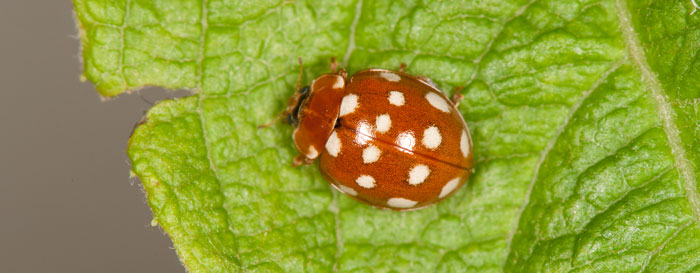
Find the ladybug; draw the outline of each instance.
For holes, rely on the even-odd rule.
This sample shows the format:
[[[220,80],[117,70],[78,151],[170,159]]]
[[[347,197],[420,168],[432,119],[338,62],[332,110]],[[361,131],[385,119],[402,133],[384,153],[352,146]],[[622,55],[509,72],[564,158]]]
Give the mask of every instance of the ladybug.
[[[295,166],[312,163],[318,158],[321,173],[335,189],[355,199],[376,207],[395,210],[409,210],[423,208],[448,197],[463,185],[473,171],[473,157],[470,133],[462,116],[456,107],[461,96],[458,87],[451,101],[427,78],[404,73],[404,65],[397,71],[382,69],[367,69],[359,71],[349,77],[344,69],[336,72],[337,64],[331,59],[331,72],[315,79],[310,86],[301,87],[301,72],[297,86],[297,92],[289,99],[287,108],[277,119],[286,116],[288,122],[294,126],[293,140],[300,154],[294,161]]]

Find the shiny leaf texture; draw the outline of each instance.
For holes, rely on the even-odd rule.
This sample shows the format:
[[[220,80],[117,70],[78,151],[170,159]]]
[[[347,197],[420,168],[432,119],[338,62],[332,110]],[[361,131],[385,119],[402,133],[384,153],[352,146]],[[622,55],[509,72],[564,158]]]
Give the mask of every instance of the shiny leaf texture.
[[[195,90],[194,96],[155,104],[131,137],[128,148],[134,173],[142,180],[155,219],[169,235],[185,267],[191,272],[686,272],[700,270],[700,199],[698,192],[700,145],[700,64],[696,61],[700,46],[700,13],[694,14],[693,1],[631,0],[545,0],[381,1],[74,0],[82,47],[84,74],[104,97],[151,85]],[[328,61],[333,55],[351,72],[370,67],[395,68],[405,62],[409,73],[431,77],[447,93],[463,85],[465,98],[459,107],[472,131],[477,170],[466,187],[436,206],[413,212],[382,211],[363,205],[333,191],[313,166],[293,168],[291,162],[296,153],[290,137],[292,128],[282,123],[261,131],[255,127],[272,119],[293,92],[298,72],[297,57],[304,58],[304,83],[328,71]]]

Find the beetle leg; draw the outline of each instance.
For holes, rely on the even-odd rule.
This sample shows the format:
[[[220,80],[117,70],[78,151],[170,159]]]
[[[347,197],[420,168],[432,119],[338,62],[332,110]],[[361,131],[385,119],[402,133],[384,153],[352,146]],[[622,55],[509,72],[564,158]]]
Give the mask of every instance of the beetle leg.
[[[337,69],[337,62],[336,62],[334,57],[331,57],[330,66],[331,73],[336,73]]]
[[[404,72],[405,68],[406,68],[406,64],[405,63],[401,63],[399,67],[399,71],[398,69],[399,72]]]
[[[305,156],[306,155],[300,154],[293,159],[293,166],[296,167],[301,166],[303,163]]]
[[[338,72],[337,74],[343,77],[344,80],[347,80],[347,71],[343,68],[341,68]]]
[[[314,159],[310,159],[305,156],[306,155],[300,154],[296,156],[293,161],[293,165],[294,167],[298,167],[302,165],[309,165],[313,163]]]
[[[458,106],[460,101],[464,98],[464,94],[463,96],[460,91],[464,89],[463,88],[462,86],[457,86],[455,89],[451,98],[451,100],[455,107],[457,107]]]

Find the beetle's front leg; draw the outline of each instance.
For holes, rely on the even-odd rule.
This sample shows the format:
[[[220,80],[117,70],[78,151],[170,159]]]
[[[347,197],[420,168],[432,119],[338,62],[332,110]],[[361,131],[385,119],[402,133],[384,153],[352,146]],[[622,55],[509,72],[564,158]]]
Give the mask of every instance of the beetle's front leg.
[[[315,159],[311,159],[307,158],[304,154],[299,154],[294,158],[293,163],[294,167],[298,167],[302,165],[309,165],[313,163]]]
[[[458,106],[460,101],[464,98],[464,95],[461,94],[461,90],[463,90],[463,87],[461,86],[457,86],[455,89],[451,98],[451,100],[455,107],[457,107]]]

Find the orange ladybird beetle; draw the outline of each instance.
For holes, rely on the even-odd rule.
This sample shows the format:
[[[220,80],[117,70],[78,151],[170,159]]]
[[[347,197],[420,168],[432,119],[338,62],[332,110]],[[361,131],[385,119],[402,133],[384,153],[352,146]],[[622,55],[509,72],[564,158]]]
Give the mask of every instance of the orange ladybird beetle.
[[[295,126],[293,140],[300,153],[294,160],[295,165],[310,164],[320,157],[319,167],[322,174],[336,189],[355,199],[376,207],[397,210],[407,210],[423,208],[448,197],[464,184],[471,174],[473,165],[472,143],[469,131],[456,105],[461,98],[458,88],[451,101],[427,78],[403,73],[404,64],[399,71],[380,69],[367,69],[359,71],[348,78],[346,70],[336,71],[337,64],[331,59],[331,72],[315,79],[310,86],[301,88],[301,74],[297,86],[297,92],[289,99],[287,108],[279,117],[286,116],[289,123]]]

